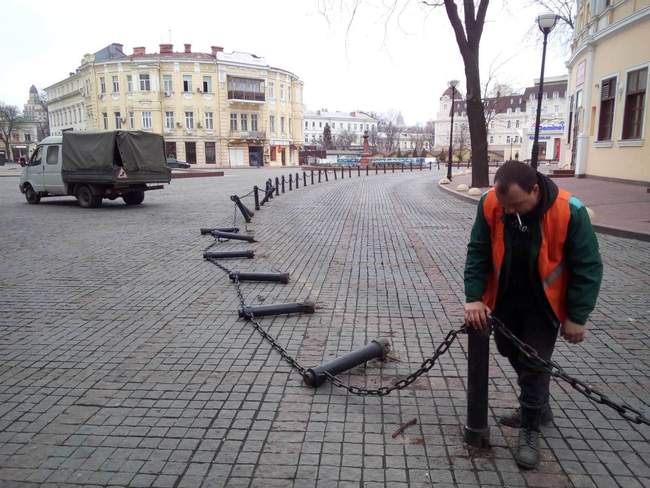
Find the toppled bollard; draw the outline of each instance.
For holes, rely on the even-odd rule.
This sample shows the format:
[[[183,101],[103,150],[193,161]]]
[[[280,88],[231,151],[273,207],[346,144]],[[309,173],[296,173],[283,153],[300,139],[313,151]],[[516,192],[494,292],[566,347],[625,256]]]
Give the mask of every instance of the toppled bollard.
[[[242,214],[242,215],[247,223],[249,223],[254,215],[254,213],[247,208],[241,201],[239,197],[236,195],[232,195],[230,198],[235,204]]]
[[[253,272],[232,272],[228,275],[232,281],[238,280],[239,281],[252,281],[275,282],[286,284],[289,282],[289,273],[275,273]]]
[[[315,309],[315,304],[311,302],[304,302],[300,303],[292,303],[278,304],[258,305],[244,306],[239,311],[239,317],[244,318],[258,317],[262,316],[273,315],[297,313],[314,313]]]
[[[315,388],[321,385],[326,381],[327,377],[325,373],[334,376],[342,372],[353,368],[370,360],[375,358],[384,359],[390,351],[390,344],[388,339],[381,338],[372,341],[367,345],[360,349],[348,353],[340,357],[323,364],[315,368],[308,369],[303,377],[304,382],[309,386]]]
[[[203,235],[211,234],[216,231],[224,232],[228,232],[235,233],[239,232],[239,228],[235,227],[232,227],[228,228],[200,228],[200,234]]]
[[[252,236],[218,230],[214,230],[210,233],[215,237],[218,238],[236,240],[240,240],[250,242],[257,242]]]
[[[204,259],[212,259],[235,258],[245,258],[252,259],[254,256],[254,251],[250,250],[236,250],[234,251],[205,251],[203,254]]]

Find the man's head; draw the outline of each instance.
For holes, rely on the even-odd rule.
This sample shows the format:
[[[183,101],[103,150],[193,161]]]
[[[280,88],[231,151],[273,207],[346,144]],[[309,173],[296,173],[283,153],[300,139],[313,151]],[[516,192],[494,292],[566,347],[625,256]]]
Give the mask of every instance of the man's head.
[[[497,171],[494,178],[497,198],[499,202],[504,208],[505,213],[510,214],[525,214],[533,210],[539,201],[540,194],[536,170],[524,163],[517,161],[510,160],[503,164]]]

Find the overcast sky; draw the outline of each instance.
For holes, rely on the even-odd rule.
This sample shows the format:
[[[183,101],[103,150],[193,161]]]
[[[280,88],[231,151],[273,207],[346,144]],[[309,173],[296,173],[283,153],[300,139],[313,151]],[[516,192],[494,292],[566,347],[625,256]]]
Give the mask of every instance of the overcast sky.
[[[148,52],[158,52],[158,43],[171,41],[179,52],[183,43],[191,43],[193,51],[210,52],[210,45],[223,46],[225,50],[250,52],[265,57],[270,64],[294,72],[304,81],[304,102],[307,109],[386,111],[401,110],[408,124],[423,123],[435,117],[439,98],[450,78],[464,81],[463,64],[444,8],[431,9],[416,1],[361,0],[349,29],[354,0],[257,0],[202,2],[116,0],[99,4],[82,0],[61,0],[57,2],[4,0],[0,25],[1,66],[0,73],[0,101],[23,107],[32,83],[40,89],[61,80],[78,66],[84,53],[96,51],[113,42],[122,43],[127,54],[136,46],[146,46]],[[484,77],[492,64],[507,61],[498,72],[499,79],[518,88],[528,85],[538,76],[541,62],[540,34],[527,35],[540,9],[528,6],[528,0],[491,0],[481,46],[481,64]],[[565,74],[564,56],[552,47],[547,57],[546,76]],[[385,5],[397,5],[392,13]]]

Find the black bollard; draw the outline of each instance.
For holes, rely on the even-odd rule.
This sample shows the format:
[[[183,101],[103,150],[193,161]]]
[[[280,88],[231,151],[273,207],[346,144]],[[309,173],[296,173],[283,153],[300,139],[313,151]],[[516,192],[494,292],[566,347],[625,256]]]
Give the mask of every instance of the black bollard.
[[[432,168],[432,163],[430,160],[429,165],[429,169],[431,172]]]
[[[274,195],[275,188],[273,186],[272,180],[273,179],[269,178],[268,183],[269,190],[270,196],[269,194],[269,199],[273,199]]]
[[[285,177],[283,174],[281,177],[281,183],[282,193],[285,193]]]
[[[261,207],[262,206],[273,196],[273,187],[267,182],[265,195],[260,203]]]
[[[260,210],[259,197],[259,190],[258,186],[255,185],[253,189],[254,194],[255,210]]]
[[[275,177],[275,195],[278,196],[279,196],[279,178],[277,177]]]
[[[321,171],[319,168],[318,173],[318,183],[321,183]]]
[[[383,167],[383,173],[386,174],[386,164],[384,164]]]
[[[401,171],[403,174],[404,170],[404,164],[402,161],[401,166]],[[412,162],[411,164],[411,171],[412,169]]]
[[[357,165],[357,171],[358,175],[356,176],[360,177],[361,176],[360,169],[360,165]]]
[[[239,228],[237,227],[232,227],[228,228],[200,228],[200,234],[203,235],[212,234],[213,231],[232,232],[239,232]]]
[[[424,163],[420,163],[420,167],[419,168],[421,172],[423,169],[423,167]]]
[[[206,259],[213,259],[236,258],[245,258],[252,259],[254,256],[254,251],[250,250],[238,250],[234,251],[205,251],[202,256]]]
[[[378,172],[378,166],[379,165],[375,164],[375,173],[377,176]]]
[[[246,222],[249,223],[254,215],[254,213],[247,208],[241,201],[237,195],[233,195],[230,197],[242,214]]]
[[[410,161],[410,170],[412,173],[413,169],[413,163],[414,162]]]
[[[366,176],[368,176],[369,172],[369,168],[370,164],[368,163],[366,166]]]
[[[341,179],[344,179],[344,167],[341,167]]]
[[[303,187],[306,187],[307,185],[307,179],[306,172],[303,171]]]
[[[296,172],[295,177],[295,186],[297,190],[299,187],[299,174],[300,173]]]
[[[328,173],[327,168],[324,169],[325,181],[328,182]]]
[[[316,388],[324,383],[327,379],[326,372],[333,376],[345,371],[351,369],[372,359],[378,358],[383,360],[390,351],[390,342],[386,339],[378,339],[373,341],[364,347],[358,350],[350,352],[340,357],[314,368],[309,368],[303,378],[304,382],[309,386]]]
[[[289,191],[292,191],[293,179],[293,178],[292,174],[289,174]]]
[[[336,180],[338,179],[337,174],[336,168],[333,168],[334,178]]]
[[[349,166],[348,169],[348,175],[350,179],[352,174],[351,166]]]
[[[310,169],[310,181],[311,185],[314,185],[314,174],[313,169]]]
[[[214,237],[218,238],[234,240],[240,240],[250,242],[257,242],[252,236],[241,234],[222,231],[216,230],[211,233]]]
[[[464,441],[471,446],[482,448],[489,447],[489,428],[487,424],[488,416],[488,386],[489,364],[489,329],[478,331],[474,329],[468,329],[468,367],[467,398],[467,421],[464,432]]]
[[[391,164],[392,168],[392,173],[396,172],[395,171],[395,164],[394,162]]]
[[[273,282],[277,282],[285,284],[289,283],[289,273],[269,273],[247,272],[230,272],[229,275],[230,279],[234,281],[252,281]]]
[[[301,303],[292,303],[276,304],[260,305],[244,306],[239,311],[239,317],[244,318],[258,317],[262,316],[297,313],[314,313],[315,309],[314,303],[310,302],[303,302]]]

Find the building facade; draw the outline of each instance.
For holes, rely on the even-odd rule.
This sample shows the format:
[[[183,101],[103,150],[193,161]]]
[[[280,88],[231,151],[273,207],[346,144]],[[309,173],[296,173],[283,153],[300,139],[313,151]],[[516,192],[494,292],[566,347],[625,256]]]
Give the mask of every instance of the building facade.
[[[269,66],[262,57],[245,53],[224,53],[221,47],[213,46],[210,53],[193,52],[190,44],[185,44],[183,52],[174,52],[172,44],[160,44],[160,53],[147,54],[144,47],[136,47],[130,55],[124,54],[122,45],[114,43],[94,54],[85,55],[79,68],[67,78],[47,88],[51,129],[52,134],[60,134],[67,130],[114,129],[131,129],[155,132],[164,135],[167,155],[195,164],[234,167],[298,164],[298,153],[303,141],[302,128],[303,108],[302,101],[303,83],[297,76],[285,70]]]
[[[28,159],[36,146],[37,142],[48,135],[47,112],[42,103],[40,103],[38,91],[33,84],[29,91],[29,95],[28,100],[24,107],[23,113],[17,117],[9,138],[9,146],[8,150],[4,138],[4,133],[8,131],[8,125],[7,121],[0,118],[0,124],[3,128],[0,131],[0,161],[5,161],[12,160],[18,162],[21,158]]]
[[[484,103],[487,129],[489,159],[501,161],[511,159],[525,160],[530,159],[535,125],[539,80],[535,79],[533,85],[525,88],[522,92],[485,99]],[[561,160],[562,141],[564,137],[564,120],[567,104],[566,94],[567,76],[545,77],[542,98],[539,144],[539,160]],[[471,146],[466,103],[462,95],[456,90],[454,109],[454,160],[461,154],[463,159],[469,156]],[[449,146],[452,97],[451,88],[447,88],[441,97],[435,123],[435,152],[447,151]]]
[[[565,166],[573,168],[578,176],[600,177],[645,183],[650,182],[650,144],[645,138],[650,121],[648,102],[650,55],[650,0],[579,0],[571,56],[567,64],[569,71],[569,109],[566,121],[566,141],[563,162]]]
[[[363,135],[366,130],[370,133],[377,130],[378,120],[362,112],[341,112],[333,111],[331,112],[325,109],[314,111],[305,110],[304,119],[304,143],[312,145],[322,144],[323,140],[323,132],[327,123],[329,126],[333,140],[347,132],[351,137],[352,145],[360,146],[363,142]]]

